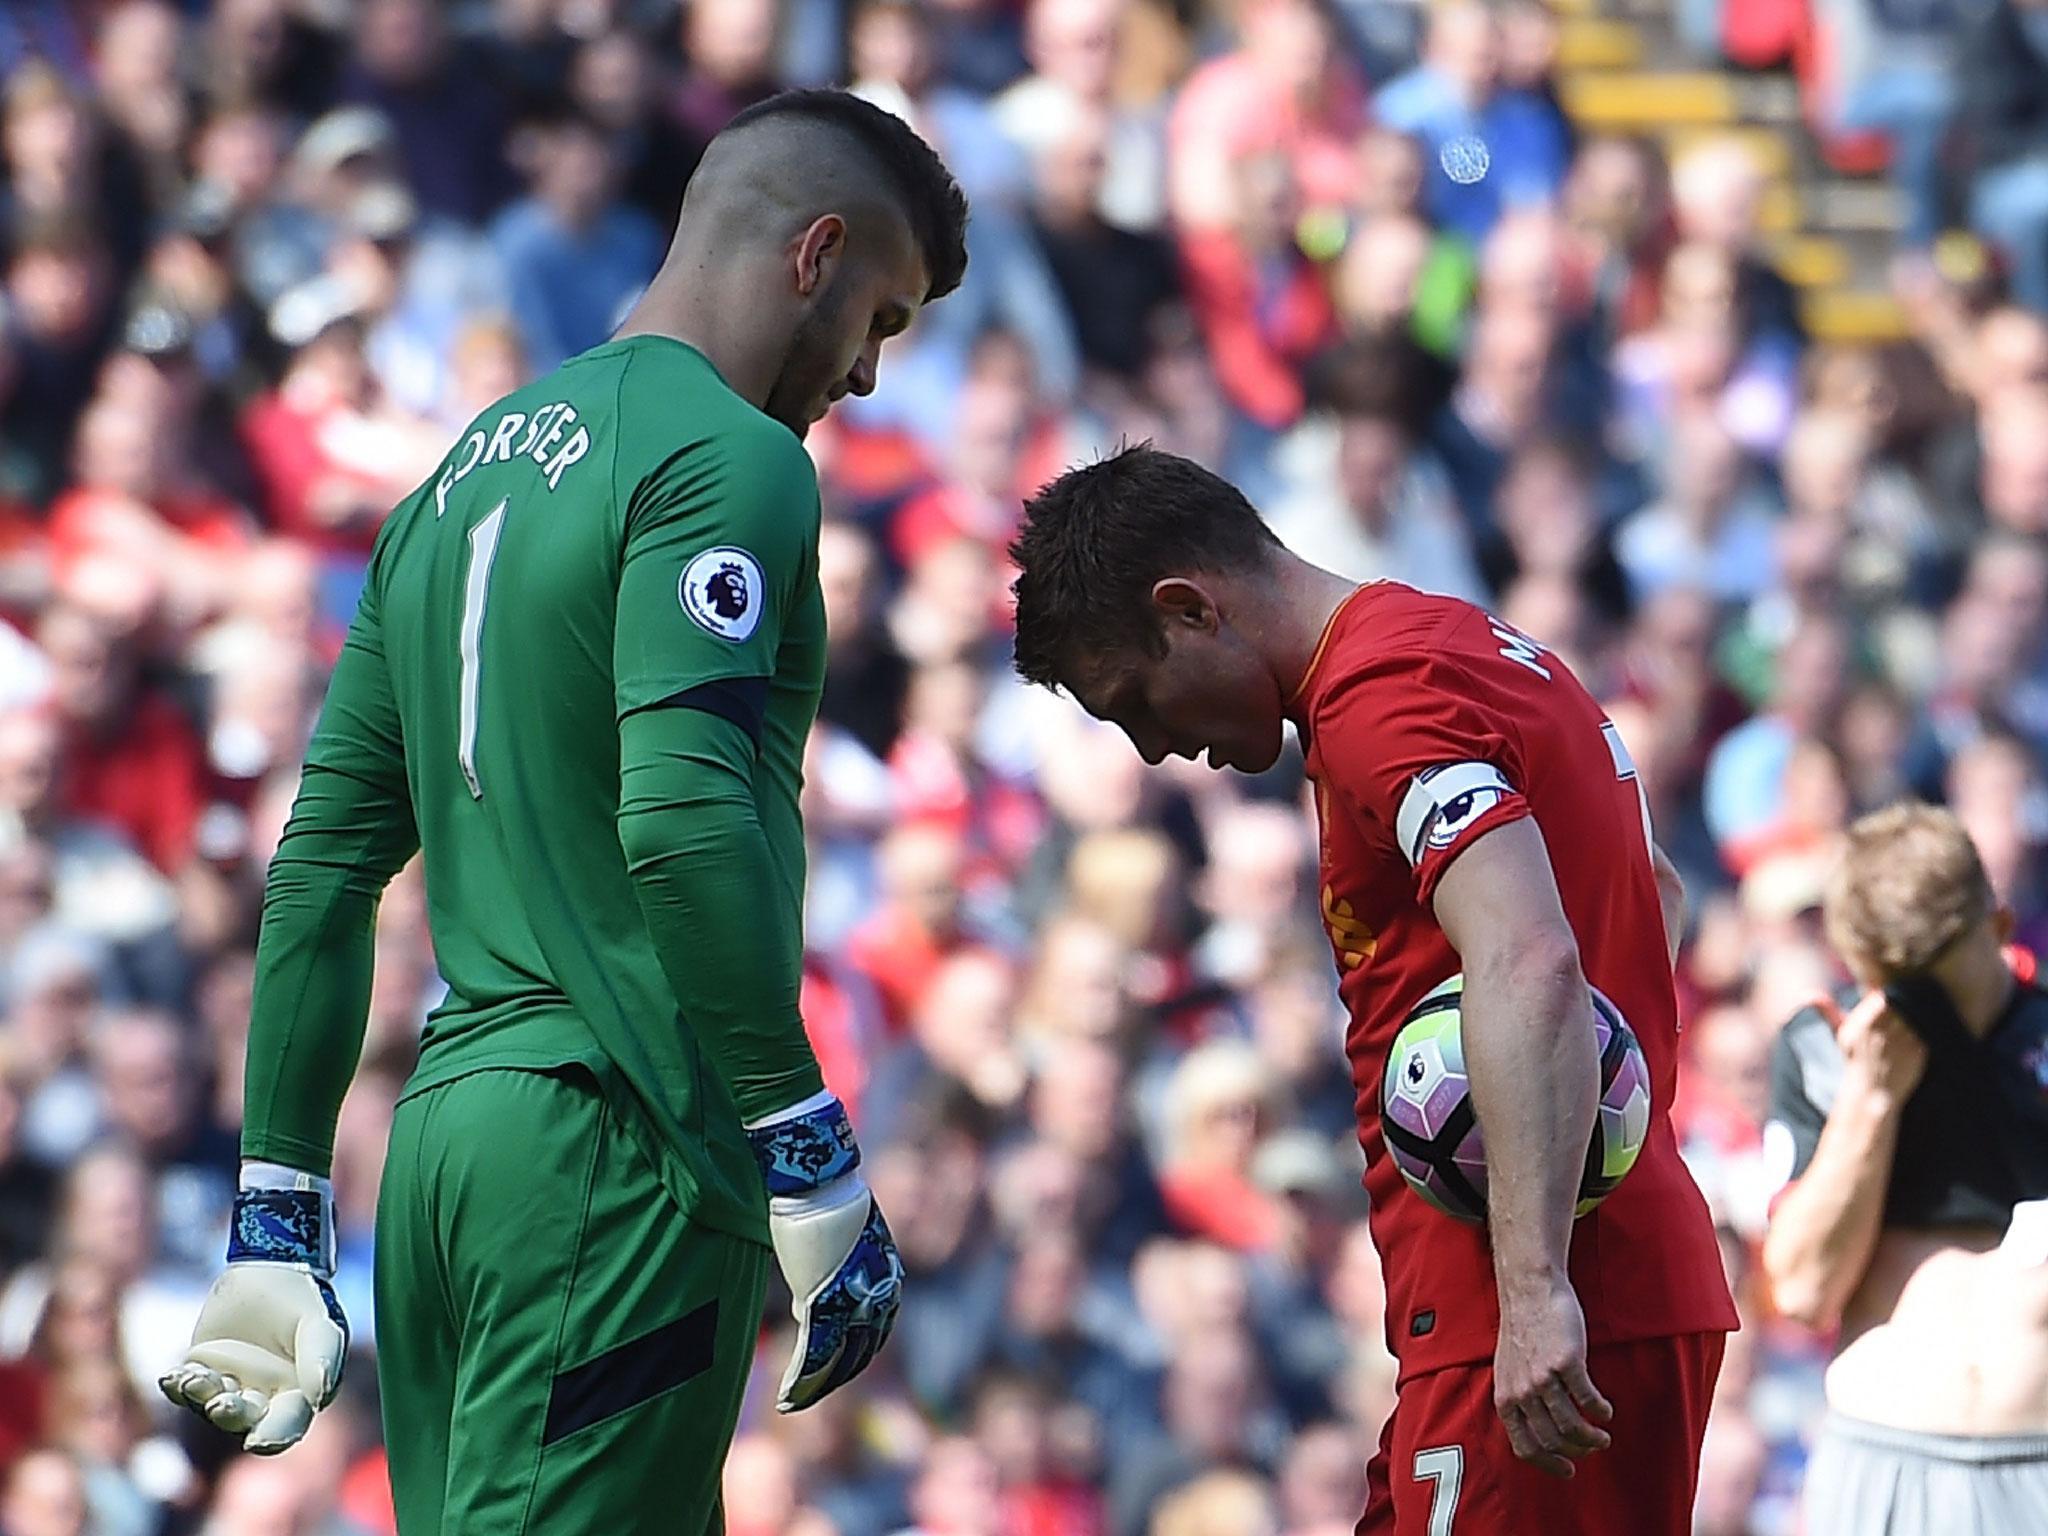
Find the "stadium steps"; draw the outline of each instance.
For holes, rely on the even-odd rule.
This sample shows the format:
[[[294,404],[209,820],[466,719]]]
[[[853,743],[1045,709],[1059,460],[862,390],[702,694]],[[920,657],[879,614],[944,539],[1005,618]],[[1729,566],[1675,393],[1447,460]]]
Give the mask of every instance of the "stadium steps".
[[[1887,289],[1887,268],[1903,211],[1901,197],[1887,182],[1842,177],[1824,165],[1802,123],[1797,83],[1782,72],[1758,73],[1698,61],[1676,39],[1669,0],[1560,0],[1559,93],[1566,110],[1583,130],[1645,134],[1675,156],[1703,138],[1732,134],[1745,139],[1770,179],[1759,218],[1781,271],[1800,290],[1803,319],[1816,340],[1843,342],[1884,341],[1905,334],[1904,314]]]

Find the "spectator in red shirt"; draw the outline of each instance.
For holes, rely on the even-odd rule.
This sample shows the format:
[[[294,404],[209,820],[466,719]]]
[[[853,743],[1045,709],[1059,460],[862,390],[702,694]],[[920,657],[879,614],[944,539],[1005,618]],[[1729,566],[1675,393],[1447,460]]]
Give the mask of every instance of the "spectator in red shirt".
[[[1305,399],[1300,369],[1336,336],[1336,318],[1321,271],[1305,256],[1293,238],[1300,199],[1294,167],[1282,151],[1268,147],[1243,156],[1232,165],[1235,216],[1231,226],[1189,233],[1182,244],[1188,292],[1226,394],[1241,413],[1268,430],[1284,430],[1301,416]]]
[[[178,631],[220,612],[237,583],[238,557],[250,544],[254,526],[246,512],[205,482],[190,466],[189,441],[166,391],[153,387],[102,395],[81,417],[75,451],[76,483],[52,505],[49,521],[52,578],[59,591],[71,586],[89,559],[110,559],[152,573],[161,586],[167,623]]]
[[[128,834],[160,870],[173,875],[183,868],[192,853],[194,828],[204,807],[205,752],[194,726],[169,698],[143,685],[133,636],[123,643],[74,606],[59,603],[46,612],[37,637],[52,666],[52,702],[64,736],[62,782],[64,811],[74,818],[105,820]]]
[[[1262,1133],[1272,1123],[1274,1108],[1270,1069],[1255,1049],[1241,1041],[1220,1040],[1198,1047],[1181,1060],[1167,1090],[1168,1146],[1160,1182],[1169,1215],[1182,1230],[1240,1251],[1259,1251],[1271,1245],[1279,1233],[1278,1213],[1250,1176],[1252,1159]]]
[[[963,850],[959,832],[938,822],[924,821],[901,824],[883,841],[880,851],[881,899],[871,917],[855,931],[848,945],[848,957],[877,989],[892,1033],[903,1031],[917,1002],[952,951],[961,943],[960,884]]]
[[[437,432],[392,409],[380,398],[364,355],[362,326],[351,297],[337,289],[314,290],[311,284],[282,300],[270,317],[274,334],[295,351],[277,387],[249,404],[242,418],[242,436],[264,498],[264,512],[273,527],[330,554],[365,556],[391,507],[425,477],[445,446]]]
[[[1365,93],[1336,47],[1331,18],[1315,0],[1248,0],[1240,15],[1242,47],[1199,68],[1182,89],[1169,123],[1169,201],[1175,221],[1186,231],[1207,231],[1229,226],[1234,196],[1230,185],[1232,165],[1253,150],[1278,147],[1286,154],[1309,207],[1334,208],[1346,204],[1354,179],[1353,142],[1365,119]]]

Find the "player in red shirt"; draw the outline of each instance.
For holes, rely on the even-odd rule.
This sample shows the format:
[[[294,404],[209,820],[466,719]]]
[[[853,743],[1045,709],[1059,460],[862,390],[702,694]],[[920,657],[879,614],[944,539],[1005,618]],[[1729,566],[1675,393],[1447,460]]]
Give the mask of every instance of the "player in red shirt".
[[[1690,1530],[1699,1448],[1726,1332],[1737,1325],[1708,1211],[1677,1153],[1670,1118],[1678,1030],[1670,966],[1677,878],[1654,845],[1632,763],[1598,705],[1553,654],[1474,606],[1386,581],[1360,587],[1291,556],[1235,488],[1184,459],[1140,447],[1060,477],[1031,502],[1017,546],[1017,666],[1027,680],[1069,690],[1090,713],[1120,726],[1149,763],[1175,755],[1258,773],[1279,759],[1286,720],[1302,735],[1321,825],[1321,900],[1340,971],[1373,1231],[1386,1274],[1388,1343],[1400,1362],[1400,1400],[1374,1460],[1361,1536],[1574,1535],[1682,1536]],[[1453,1222],[1412,1194],[1387,1156],[1379,1128],[1380,1074],[1404,1014],[1438,982],[1464,971],[1463,1036],[1472,1092],[1489,1151],[1489,1224]],[[1589,980],[1629,1018],[1651,1066],[1654,1114],[1634,1170],[1592,1215],[1572,1220],[1598,1094]]]

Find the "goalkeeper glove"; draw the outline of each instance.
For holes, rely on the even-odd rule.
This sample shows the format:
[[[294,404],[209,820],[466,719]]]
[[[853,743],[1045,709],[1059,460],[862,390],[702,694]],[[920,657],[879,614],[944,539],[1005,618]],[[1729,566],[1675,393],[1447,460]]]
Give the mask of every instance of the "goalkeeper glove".
[[[333,1204],[328,1180],[273,1164],[246,1163],[233,1210],[226,1266],[202,1306],[185,1360],[160,1378],[160,1386],[172,1403],[194,1409],[223,1431],[244,1435],[244,1449],[257,1454],[275,1454],[296,1443],[339,1389],[348,1343],[348,1327],[330,1283],[335,1263]]]
[[[785,1413],[809,1406],[861,1373],[886,1341],[901,1303],[902,1267],[888,1227],[859,1170],[860,1155],[844,1106],[829,1093],[821,1093],[746,1129],[768,1190],[770,1240],[790,1291],[798,1333],[793,1355],[780,1386],[776,1408]]]

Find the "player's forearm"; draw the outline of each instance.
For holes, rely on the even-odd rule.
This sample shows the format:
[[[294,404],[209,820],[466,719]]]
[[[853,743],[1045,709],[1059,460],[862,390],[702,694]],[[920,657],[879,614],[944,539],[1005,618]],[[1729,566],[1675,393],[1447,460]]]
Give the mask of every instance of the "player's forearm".
[[[1466,961],[1462,1037],[1474,1105],[1485,1136],[1488,1173],[1488,1217],[1498,1286],[1504,1296],[1564,1280],[1574,1212],[1597,1107],[1599,1066],[1587,988],[1568,933]]]
[[[1670,963],[1675,968],[1682,940],[1686,915],[1685,893],[1682,877],[1660,847],[1652,843],[1652,858]]]
[[[1785,1315],[1813,1327],[1833,1326],[1864,1277],[1882,1229],[1883,1209],[1897,1139],[1898,1107],[1878,1097],[1849,1091],[1836,1101],[1806,1171],[1788,1188],[1773,1211],[1761,1255],[1776,1306]]]
[[[639,711],[622,725],[619,835],[645,920],[683,1017],[731,1093],[744,1120],[753,1122],[821,1090],[823,1082],[799,1012],[802,960],[800,914],[773,857],[753,799],[750,740],[737,725],[700,711],[675,708]]]
[[[243,1155],[324,1175],[329,1171],[336,1119],[360,1057],[370,999],[376,908],[382,889],[415,847],[408,820],[402,830],[387,817],[369,813],[363,785],[316,763],[308,765],[294,810],[268,872],[258,948],[244,1087]]]

